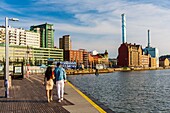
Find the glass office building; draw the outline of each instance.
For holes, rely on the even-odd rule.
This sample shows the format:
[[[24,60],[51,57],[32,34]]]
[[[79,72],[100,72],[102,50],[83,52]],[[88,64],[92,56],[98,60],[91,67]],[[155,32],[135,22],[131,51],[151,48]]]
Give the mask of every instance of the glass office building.
[[[22,62],[23,60],[24,64],[29,63],[31,65],[40,65],[45,64],[46,66],[48,59],[53,59],[55,61],[63,61],[63,49],[53,48],[38,48],[27,46],[14,46],[10,45],[9,50],[9,59],[11,62],[14,61],[20,62],[20,61]],[[6,45],[2,44],[0,46],[0,61],[5,61],[5,46]]]

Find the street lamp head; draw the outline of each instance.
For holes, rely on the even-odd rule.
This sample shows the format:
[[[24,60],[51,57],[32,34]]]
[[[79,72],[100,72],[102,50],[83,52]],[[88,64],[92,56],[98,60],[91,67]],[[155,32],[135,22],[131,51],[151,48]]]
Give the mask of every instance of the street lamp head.
[[[19,19],[17,18],[9,18],[10,21],[19,21]]]

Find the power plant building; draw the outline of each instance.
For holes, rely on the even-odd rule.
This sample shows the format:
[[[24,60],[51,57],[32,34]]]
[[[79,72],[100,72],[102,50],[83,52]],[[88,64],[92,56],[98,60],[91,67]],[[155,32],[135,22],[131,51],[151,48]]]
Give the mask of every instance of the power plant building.
[[[159,50],[156,48],[151,47],[150,44],[150,30],[148,30],[148,46],[147,47],[143,49],[145,55],[146,54],[150,54],[152,56],[150,57],[156,58],[156,67],[159,67]]]
[[[118,50],[117,65],[121,67],[156,67],[155,64],[156,64],[155,61],[156,63],[155,56],[157,59],[158,55],[158,50],[155,48],[151,48],[150,45],[150,39],[149,37],[148,39],[148,47],[144,49],[144,53],[142,47],[143,46],[129,43],[126,42],[126,21],[125,14],[120,15],[122,16],[122,43],[119,48]],[[149,35],[148,33],[148,38],[149,36]],[[147,52],[148,54],[145,53]],[[159,62],[159,59],[158,60]],[[158,65],[159,67],[159,64]]]
[[[152,56],[150,57],[156,58],[156,67],[159,67],[159,52],[157,48],[148,47],[150,48],[146,47],[144,50],[145,55],[146,54],[150,54]]]

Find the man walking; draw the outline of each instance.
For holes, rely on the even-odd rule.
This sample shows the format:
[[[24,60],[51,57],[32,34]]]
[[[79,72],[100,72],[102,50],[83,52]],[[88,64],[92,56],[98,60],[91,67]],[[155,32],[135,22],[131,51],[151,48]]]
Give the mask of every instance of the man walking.
[[[61,102],[63,100],[64,92],[64,82],[66,82],[66,73],[64,68],[62,68],[60,62],[59,63],[58,61],[57,66],[54,71],[56,83],[57,91],[58,98],[58,102]]]

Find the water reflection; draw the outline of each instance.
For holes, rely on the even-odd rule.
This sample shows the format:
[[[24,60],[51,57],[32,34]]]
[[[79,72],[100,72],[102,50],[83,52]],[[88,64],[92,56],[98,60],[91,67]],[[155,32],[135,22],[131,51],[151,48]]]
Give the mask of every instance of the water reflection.
[[[99,101],[103,103],[111,109],[116,112],[135,113],[154,112],[152,113],[158,112],[169,113],[170,111],[170,70],[155,70],[153,71],[145,71],[123,72],[116,72],[108,74],[101,74],[98,76],[93,75],[95,74],[89,75],[80,75],[68,76],[69,80],[82,90]]]

